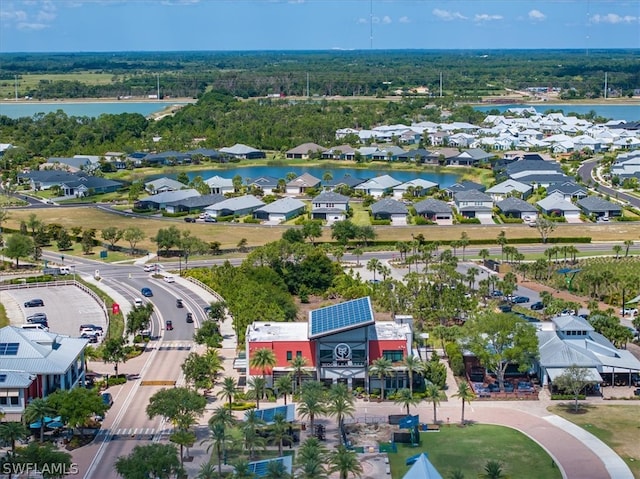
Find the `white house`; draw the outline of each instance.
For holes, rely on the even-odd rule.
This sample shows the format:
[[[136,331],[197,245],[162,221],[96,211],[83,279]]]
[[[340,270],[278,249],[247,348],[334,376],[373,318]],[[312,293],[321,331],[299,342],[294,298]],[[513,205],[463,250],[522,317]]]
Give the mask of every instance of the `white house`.
[[[308,189],[316,188],[320,186],[321,180],[315,177],[308,173],[304,173],[290,181],[286,185],[286,194],[294,196],[299,195],[304,195]]]
[[[493,223],[492,217],[494,203],[492,197],[478,190],[460,191],[454,195],[454,199],[456,207],[461,216],[468,218],[477,218],[483,223]]]
[[[342,221],[346,219],[349,206],[349,197],[330,191],[325,191],[312,199],[312,207],[311,212],[313,220],[314,219],[326,220],[328,223],[332,223],[336,221]]]
[[[235,190],[232,179],[224,178],[217,175],[205,180],[205,183],[209,186],[211,194],[222,194],[233,193]]]
[[[579,207],[569,201],[565,200],[563,193],[556,192],[549,195],[536,203],[545,214],[552,216],[564,216],[568,221],[573,220],[573,222],[579,221],[581,211]]]
[[[418,178],[393,187],[393,196],[398,199],[402,198],[404,194],[408,191],[413,191],[414,196],[418,197],[425,196],[431,189],[439,187],[438,183]]]
[[[492,197],[494,201],[499,201],[511,196],[518,196],[523,199],[525,199],[532,193],[532,186],[510,179],[506,180],[484,191]]]
[[[360,191],[367,195],[370,195],[374,197],[380,197],[387,193],[390,193],[394,187],[403,183],[388,175],[383,175],[371,179],[355,187],[355,191]]]

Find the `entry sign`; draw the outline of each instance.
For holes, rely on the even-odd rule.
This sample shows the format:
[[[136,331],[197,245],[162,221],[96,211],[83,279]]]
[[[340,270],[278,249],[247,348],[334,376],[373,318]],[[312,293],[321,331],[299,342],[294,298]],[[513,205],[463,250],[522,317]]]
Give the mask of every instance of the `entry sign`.
[[[107,252],[106,250],[102,250],[101,252],[100,250],[100,258],[102,259],[107,258]]]
[[[348,344],[344,343],[340,343],[335,347],[334,352],[334,357],[336,361],[346,361],[351,359],[351,348]]]

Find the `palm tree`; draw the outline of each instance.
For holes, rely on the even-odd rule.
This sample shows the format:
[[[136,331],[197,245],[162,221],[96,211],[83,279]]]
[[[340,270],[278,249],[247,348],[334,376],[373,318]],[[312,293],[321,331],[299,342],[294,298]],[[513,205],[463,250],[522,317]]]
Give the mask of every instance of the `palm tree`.
[[[260,401],[264,396],[266,388],[266,380],[262,377],[257,376],[253,377],[247,381],[247,385],[249,388],[247,392],[247,397],[256,400],[256,408],[259,409],[260,407]]]
[[[25,420],[29,423],[38,422],[40,425],[40,442],[44,442],[44,436],[45,418],[51,415],[56,411],[47,403],[46,399],[36,398],[26,407],[24,414]]]
[[[462,405],[461,424],[465,425],[465,402],[469,403],[475,398],[475,394],[468,382],[464,381],[458,385],[458,392],[452,396],[457,397],[461,399]]]
[[[462,261],[465,261],[465,251],[470,242],[469,237],[467,233],[463,231],[461,234],[461,237],[459,241],[459,244],[462,249]]]
[[[425,401],[433,403],[433,422],[436,423],[437,421],[437,417],[436,413],[437,411],[437,407],[440,403],[440,391],[438,387],[434,384],[430,384],[426,387],[425,394]]]
[[[330,462],[329,471],[332,473],[339,472],[339,479],[348,479],[349,476],[356,477],[360,477],[363,472],[363,468],[355,452],[346,448],[344,445],[339,445],[329,454],[329,464]]]
[[[241,428],[243,435],[244,443],[244,447],[247,452],[250,459],[255,458],[255,450],[259,447],[264,449],[265,445],[265,439],[259,435],[259,431],[264,425],[264,421],[259,417],[255,409],[250,409],[245,416],[245,420],[242,424]]]
[[[250,366],[254,368],[260,369],[262,372],[262,377],[266,380],[266,371],[272,369],[277,363],[274,351],[268,348],[260,348],[255,351],[250,359]]]
[[[413,374],[417,372],[417,373],[421,373],[424,369],[424,365],[420,358],[416,356],[412,355],[407,355],[403,360],[403,364],[407,369],[409,385],[409,390],[412,397],[413,395]]]
[[[211,421],[210,419],[209,424],[209,438],[212,442],[210,446],[206,449],[208,453],[213,446],[217,460],[218,476],[222,478],[222,460],[226,450],[226,446],[231,437],[227,434],[225,425],[221,422]]]
[[[373,273],[373,279],[375,283],[376,277],[376,272],[378,271],[381,264],[380,260],[376,258],[373,258],[368,261],[366,266],[367,270]]]
[[[283,443],[285,440],[291,442],[293,438],[288,434],[290,426],[285,417],[282,413],[278,413],[274,415],[274,420],[269,429],[270,437],[270,442],[277,444],[278,448],[279,456],[283,456]]]
[[[291,374],[286,374],[288,375],[281,376],[276,379],[274,384],[274,388],[276,393],[276,397],[283,396],[285,406],[287,403],[287,395],[292,393],[292,385],[293,383]]]
[[[354,398],[345,384],[340,383],[332,386],[329,392],[328,399],[327,411],[329,415],[336,418],[338,423],[338,427],[341,428],[345,417],[353,417],[355,411]]]
[[[410,416],[410,406],[416,406],[422,401],[418,397],[414,397],[412,391],[406,388],[398,391],[396,397],[394,401],[395,404],[399,404],[406,408],[406,414]]]
[[[248,461],[244,459],[239,459],[234,465],[234,472],[232,478],[235,479],[252,479],[256,478],[255,474],[250,470]]]
[[[616,244],[612,248],[616,256],[616,260],[619,259],[620,254],[622,250],[623,249],[621,245]]]
[[[212,384],[215,384],[224,368],[224,360],[223,358],[217,349],[208,348],[205,354],[205,358],[207,362],[207,365],[211,379]]]
[[[480,476],[486,479],[499,479],[503,477],[502,470],[502,465],[499,461],[488,460],[484,468],[485,473]]]
[[[288,473],[286,467],[282,461],[270,461],[267,465],[267,469],[266,473],[263,477],[266,479],[291,479],[292,476]]]
[[[625,248],[625,257],[627,257],[629,253],[630,248],[634,245],[634,241],[632,240],[625,240],[623,244],[624,244]]]
[[[361,265],[360,261],[360,257],[363,253],[363,252],[362,248],[358,247],[356,247],[355,249],[354,247],[353,253],[356,257],[357,261],[357,266],[359,266]]]
[[[326,464],[327,462],[327,451],[323,444],[315,437],[310,437],[304,441],[298,450],[296,457],[296,470],[295,477],[298,479],[326,479],[328,475]]]
[[[29,433],[23,424],[19,422],[8,422],[4,423],[0,423],[0,441],[11,444],[11,454],[14,455],[15,453],[15,447],[16,441],[21,440],[27,437]]]
[[[196,438],[194,433],[188,430],[184,430],[178,429],[170,435],[169,441],[179,445],[180,449],[180,463],[182,468],[184,464],[184,460],[183,449],[186,446],[188,454],[188,448],[193,446]]]
[[[213,479],[216,475],[215,466],[210,460],[208,462],[201,464],[200,468],[196,477],[198,479]],[[220,472],[218,472],[217,476],[222,477]]]
[[[310,434],[313,434],[314,428],[314,422],[316,417],[325,414],[327,411],[322,383],[315,381],[309,381],[304,384],[301,391],[300,401],[298,405],[298,414],[303,418],[309,418],[310,428],[311,429]]]
[[[393,371],[392,364],[391,360],[384,357],[380,357],[372,362],[372,364],[369,370],[369,375],[377,376],[380,381],[381,385],[381,400],[384,400],[385,380],[386,377],[393,375]]]
[[[305,369],[308,363],[306,358],[302,356],[296,356],[289,362],[290,366],[293,370],[294,375],[297,379],[296,384],[296,391],[300,390],[302,382],[302,375],[308,374],[308,371]]]
[[[228,400],[228,405],[230,411],[232,408],[233,400],[236,394],[237,382],[235,378],[231,377],[225,377],[222,383],[222,388],[216,395],[224,400]]]

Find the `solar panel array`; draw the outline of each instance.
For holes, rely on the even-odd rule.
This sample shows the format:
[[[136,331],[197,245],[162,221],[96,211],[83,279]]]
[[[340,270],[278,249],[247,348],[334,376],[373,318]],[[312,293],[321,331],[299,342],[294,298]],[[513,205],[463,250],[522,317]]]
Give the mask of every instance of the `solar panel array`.
[[[271,408],[261,409],[255,410],[255,414],[261,419],[268,425],[274,423],[276,415],[280,414],[288,421],[293,421],[295,413],[293,408],[296,407],[292,404],[288,404],[290,405],[279,406]]]
[[[310,316],[310,332],[309,337],[312,338],[354,328],[355,327],[374,323],[374,318],[369,297],[364,297],[342,303],[311,311]]]
[[[19,343],[0,343],[0,356],[16,356],[18,352],[19,347]]]
[[[267,476],[268,471],[268,467],[269,463],[274,462],[279,462],[283,463],[288,473],[291,473],[292,467],[292,456],[284,456],[276,458],[249,463],[249,470],[258,478]]]

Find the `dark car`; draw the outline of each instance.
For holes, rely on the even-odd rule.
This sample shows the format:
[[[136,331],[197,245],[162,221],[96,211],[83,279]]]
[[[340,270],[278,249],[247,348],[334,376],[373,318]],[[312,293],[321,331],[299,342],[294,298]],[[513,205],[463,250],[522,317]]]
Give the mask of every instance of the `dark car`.
[[[113,404],[113,399],[111,393],[106,392],[108,393],[103,393],[101,394],[102,400],[105,406],[107,406],[109,409]]]
[[[37,313],[32,315],[31,315],[26,318],[28,323],[41,322],[45,322],[47,321],[47,317],[45,313]]]
[[[183,300],[179,298],[177,299],[176,300],[176,307],[179,308],[183,308],[184,304],[183,306]]]
[[[217,222],[216,218],[210,217],[208,216],[204,218],[204,222],[215,223]]]
[[[89,341],[89,343],[98,343],[98,336],[96,335],[92,335],[85,333],[83,333],[80,337],[83,339],[88,339]]]
[[[193,323],[193,314],[190,312],[189,311],[186,315],[186,322],[189,323]]]
[[[508,313],[512,311],[512,309],[511,305],[507,304],[502,304],[500,305],[499,306],[499,310],[504,313]]]
[[[503,292],[499,290],[494,290],[491,294],[491,296],[496,297],[501,297],[503,296]]]
[[[79,329],[81,330],[86,329],[90,329],[97,332],[101,333],[103,332],[103,328],[100,326],[99,326],[92,324],[82,324]]]
[[[169,331],[173,330],[173,325],[171,320],[167,320],[166,323],[166,330]]]
[[[190,223],[195,223],[196,221],[196,219],[192,217],[186,217],[185,216],[184,221]]]
[[[32,307],[43,307],[45,302],[41,299],[32,299],[25,302],[24,305],[25,308]]]
[[[640,396],[640,388],[634,390],[634,395],[636,396]]]
[[[151,289],[147,287],[145,287],[141,289],[141,294],[145,297],[152,297],[153,295],[153,293]]]
[[[544,309],[544,305],[541,301],[531,304],[530,309],[533,310],[540,310]]]
[[[530,298],[523,296],[516,296],[511,299],[512,302],[517,304],[524,303],[528,303],[530,300]]]

